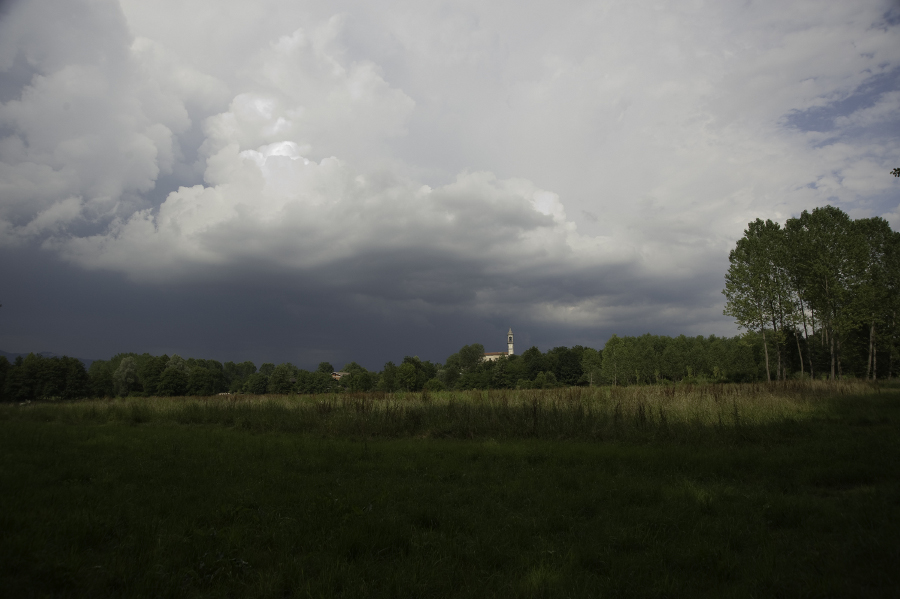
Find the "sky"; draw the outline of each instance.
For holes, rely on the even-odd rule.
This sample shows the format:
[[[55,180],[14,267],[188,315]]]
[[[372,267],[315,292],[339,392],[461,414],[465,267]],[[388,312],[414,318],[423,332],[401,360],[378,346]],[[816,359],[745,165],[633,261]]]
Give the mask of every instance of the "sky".
[[[515,333],[516,352],[579,344],[600,349],[611,335],[738,335],[736,324],[722,313],[729,252],[752,219],[784,220],[829,203],[856,218],[880,216],[900,231],[900,181],[889,174],[900,162],[900,1],[537,1],[171,0],[6,0],[0,7],[0,347],[11,352],[45,351],[98,360],[126,351],[313,367],[325,360],[338,367],[352,360],[372,370],[410,354],[440,363],[465,344],[482,343],[487,351],[504,351],[507,328]]]

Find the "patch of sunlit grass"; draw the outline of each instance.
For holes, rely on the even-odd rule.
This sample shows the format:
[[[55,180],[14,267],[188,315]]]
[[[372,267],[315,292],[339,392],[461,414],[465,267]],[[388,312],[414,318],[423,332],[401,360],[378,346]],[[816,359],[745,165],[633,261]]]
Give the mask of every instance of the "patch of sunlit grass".
[[[160,398],[125,398],[59,403],[44,403],[0,407],[0,417],[70,422],[120,422],[138,425],[153,422],[173,422],[186,425],[213,424],[259,431],[296,431],[338,436],[496,438],[555,438],[614,439],[667,437],[686,440],[712,434],[747,434],[773,424],[795,422],[820,414],[826,398],[878,392],[876,387],[863,382],[796,381],[783,383],[566,388],[542,390],[451,391],[434,393],[369,393],[302,396],[248,395]]]

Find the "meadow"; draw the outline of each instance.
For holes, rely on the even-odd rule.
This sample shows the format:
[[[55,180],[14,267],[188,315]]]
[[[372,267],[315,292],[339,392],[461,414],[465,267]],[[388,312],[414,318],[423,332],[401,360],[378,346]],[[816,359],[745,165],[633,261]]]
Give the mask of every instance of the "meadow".
[[[896,597],[900,556],[900,386],[852,381],[833,383],[808,381],[769,384],[644,386],[503,391],[293,396],[217,396],[206,398],[133,398],[0,405],[0,595],[15,597],[293,597],[655,597],[659,596],[756,597]]]

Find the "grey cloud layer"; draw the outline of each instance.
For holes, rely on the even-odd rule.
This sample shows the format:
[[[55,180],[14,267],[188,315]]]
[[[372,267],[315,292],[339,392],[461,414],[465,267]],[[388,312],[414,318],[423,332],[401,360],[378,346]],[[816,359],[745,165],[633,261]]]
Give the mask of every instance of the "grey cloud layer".
[[[727,252],[748,222],[758,216],[780,219],[830,201],[858,216],[881,214],[900,227],[898,203],[883,204],[893,182],[885,172],[900,162],[900,145],[894,136],[858,134],[900,122],[900,100],[895,90],[879,91],[845,114],[835,114],[829,132],[798,129],[797,115],[833,106],[900,70],[900,36],[885,18],[890,3],[694,4],[662,9],[641,3],[566,3],[551,10],[542,4],[403,4],[377,10],[364,3],[114,2],[18,3],[0,25],[0,71],[24,60],[37,73],[15,99],[0,104],[0,246],[38,245],[80,268],[118,272],[139,283],[161,286],[193,280],[230,281],[251,272],[371,309],[419,314],[512,312],[532,322],[589,328],[682,321],[688,329],[729,332],[718,295]]]

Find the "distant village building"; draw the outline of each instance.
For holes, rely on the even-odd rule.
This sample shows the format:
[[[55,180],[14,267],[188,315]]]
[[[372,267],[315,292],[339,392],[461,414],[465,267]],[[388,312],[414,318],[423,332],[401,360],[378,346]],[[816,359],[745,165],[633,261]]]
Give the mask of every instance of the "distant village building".
[[[339,372],[332,372],[331,377],[335,380],[339,380],[345,376],[347,376],[351,373],[347,372],[341,371]]]
[[[507,352],[485,352],[483,356],[482,361],[494,361],[499,359],[503,356],[511,356],[514,354],[513,341],[513,333],[510,327],[508,334],[508,348]]]

